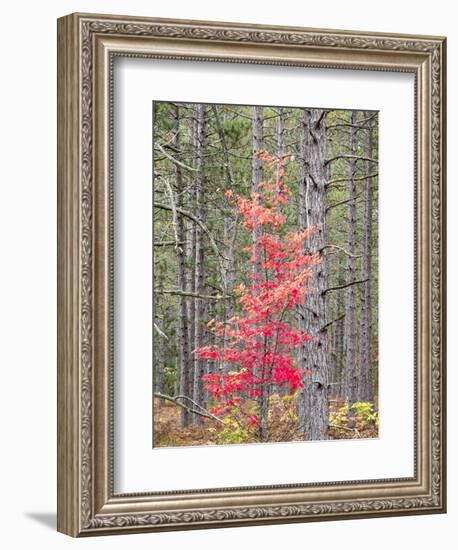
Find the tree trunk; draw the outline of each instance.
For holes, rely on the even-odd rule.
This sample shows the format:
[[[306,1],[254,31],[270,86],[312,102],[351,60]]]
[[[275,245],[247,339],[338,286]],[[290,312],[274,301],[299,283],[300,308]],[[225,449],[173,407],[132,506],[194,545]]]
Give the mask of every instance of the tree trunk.
[[[345,372],[344,365],[344,334],[345,318],[336,322],[336,366],[337,370],[336,383],[337,381],[336,390],[336,397],[341,399],[345,392],[344,373]],[[337,302],[337,317],[345,314],[344,293],[339,291],[336,298]],[[339,261],[337,286],[341,286],[345,284],[345,274],[343,257]]]
[[[362,284],[361,299],[362,303],[361,312],[360,345],[360,380],[359,400],[373,402],[374,396],[372,374],[372,343],[371,320],[372,309],[371,288],[372,266],[372,242],[373,192],[372,188],[373,184],[372,178],[368,177],[366,181],[364,195],[364,216],[363,227],[364,229],[362,259],[361,279],[368,281]],[[370,120],[369,129],[367,132],[366,155],[369,159],[373,157],[373,136],[372,123]],[[366,176],[369,176],[373,171],[372,165],[368,161],[366,171]],[[370,113],[366,113],[366,118],[369,118]]]
[[[223,230],[224,242],[228,243],[225,251],[224,270],[224,275],[225,281],[221,281],[223,290],[229,294],[232,294],[235,283],[236,270],[234,248],[236,244],[236,239],[238,226],[237,221],[232,220],[227,216],[223,215]],[[221,146],[224,165],[224,170],[227,180],[226,185],[229,184],[229,189],[234,190],[236,185],[229,154],[228,146],[217,106],[213,106],[216,127]],[[228,319],[232,317],[233,313],[233,301],[225,300],[223,304],[222,322],[225,324]],[[229,365],[223,362],[219,367],[224,374],[228,374]]]
[[[277,126],[277,156],[280,160],[285,154],[285,133],[286,117],[286,113],[284,108],[279,108],[279,116]],[[279,193],[281,189],[277,189],[277,193]]]
[[[350,405],[357,401],[358,387],[358,374],[356,350],[357,333],[356,328],[356,289],[355,285],[349,285],[345,291],[345,397]],[[356,265],[355,257],[356,253],[356,206],[355,199],[348,201],[348,223],[347,246],[348,255],[347,258],[346,277],[347,283],[355,281]],[[348,164],[348,169],[347,192],[349,198],[356,196],[356,159],[350,158]],[[350,155],[357,156],[357,129],[351,125],[349,132],[349,143]],[[357,111],[351,111],[351,124],[356,126],[357,120]]]
[[[180,318],[177,333],[178,346],[180,355],[180,394],[185,395],[189,395],[189,378],[191,370],[190,359],[191,358],[190,351],[187,298],[184,296],[179,296],[179,304]],[[176,248],[178,284],[178,288],[182,289],[186,289],[187,283],[186,276],[185,251],[183,247],[177,243]],[[182,170],[179,164],[175,164],[176,203],[177,207],[181,207],[182,203],[182,195],[183,185]],[[180,118],[179,107],[175,107],[175,132],[174,145],[178,159],[180,148]],[[185,241],[185,230],[184,221],[182,216],[178,216],[177,223],[177,239],[179,243]],[[181,409],[181,423],[184,427],[189,425],[190,421],[190,414],[186,409]]]
[[[194,221],[188,221],[186,225],[187,229],[186,262],[186,291],[190,294],[195,294],[195,261],[196,227]],[[187,307],[186,311],[188,319],[187,325],[188,327],[188,339],[190,352],[195,349],[195,332],[194,328],[195,314],[195,299],[191,298],[187,298]],[[189,360],[189,365],[188,384],[185,391],[185,395],[189,396],[193,396],[193,385],[194,365],[195,359],[194,354],[190,353]]]
[[[327,317],[325,292],[327,285],[327,276],[326,247],[328,239],[326,220],[326,168],[325,164],[326,146],[326,133],[325,112],[321,110],[304,110],[302,119],[301,170],[299,217],[299,229],[303,230],[307,227],[313,227],[314,231],[306,244],[307,250],[312,253],[319,252],[321,260],[315,270],[314,290],[308,294],[304,308],[299,312],[301,329],[313,338],[304,348],[299,357],[299,367],[307,371],[304,375],[304,386],[300,392],[299,419],[305,440],[322,440],[328,438],[328,383],[329,353],[326,330],[322,330],[326,322]]]
[[[263,192],[258,188],[262,178],[262,160],[255,154],[262,150],[263,144],[263,130],[262,107],[254,106],[252,116],[252,133],[253,137],[252,146],[252,151],[253,155],[252,162],[252,193],[259,193]],[[261,393],[259,401],[260,410],[259,434],[261,442],[268,440],[268,409],[270,389],[265,382],[261,386]],[[254,229],[252,235],[253,249],[255,256],[255,260],[253,263],[253,280],[256,281],[261,275],[260,259],[256,258],[259,253],[257,244],[261,236],[260,229]],[[262,379],[265,374],[261,371],[257,373],[258,377]],[[264,347],[268,346],[268,342],[263,342]]]
[[[255,106],[253,108],[252,125],[253,138],[252,147],[252,193],[260,193],[259,185],[262,179],[262,162],[256,153],[262,152],[263,142],[263,130],[262,107]],[[253,246],[255,246],[261,236],[259,229],[255,229],[252,234]],[[260,271],[260,262],[255,260],[253,267],[254,275],[259,275]]]
[[[252,123],[253,141],[252,146],[253,154],[261,151],[263,146],[263,130],[262,107],[256,105],[253,109]],[[252,191],[256,193],[259,191],[258,186],[261,181],[262,175],[262,161],[254,154],[252,162]]]
[[[166,347],[165,343],[162,338],[155,335],[154,346],[156,351],[154,355],[155,361],[155,365],[154,367],[156,375],[155,378],[155,391],[161,393],[161,394],[165,393],[165,365]],[[158,401],[159,407],[164,406],[165,400],[159,397]],[[162,324],[161,330],[164,331],[164,327]]]
[[[197,171],[196,180],[196,216],[199,221],[204,222],[205,212],[204,165],[203,158],[203,154],[205,134],[205,106],[199,103],[196,107],[196,148],[195,167]],[[195,245],[195,279],[194,290],[196,294],[203,294],[205,289],[204,274],[204,234],[201,227],[198,223],[196,226]],[[195,349],[201,348],[204,344],[202,324],[204,320],[205,303],[201,298],[195,298],[194,339],[194,343]],[[204,360],[195,358],[194,360],[193,400],[197,403],[203,405],[203,386],[202,377],[204,374]],[[194,421],[198,423],[203,423],[203,417],[195,415]]]

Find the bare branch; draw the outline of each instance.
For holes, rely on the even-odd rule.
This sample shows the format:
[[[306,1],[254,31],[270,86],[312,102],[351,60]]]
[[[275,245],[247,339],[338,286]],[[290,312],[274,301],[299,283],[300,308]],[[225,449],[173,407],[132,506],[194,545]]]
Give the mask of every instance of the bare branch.
[[[328,126],[327,125],[327,129],[334,129],[342,127],[352,127],[352,128],[368,130],[370,128],[367,126],[362,125],[347,123],[335,123],[337,124],[332,124]]]
[[[197,172],[196,171],[198,170],[194,168],[189,166],[174,158],[173,156],[166,152],[164,148],[158,143],[155,143],[155,148],[159,150],[165,157],[175,164],[189,171]]]
[[[213,295],[205,295],[196,293],[188,292],[177,289],[165,289],[155,288],[154,291],[159,294],[164,294],[175,295],[194,298],[198,299],[211,300],[215,300],[215,301],[227,299],[231,299],[234,297],[231,295],[219,295],[221,294]]]
[[[355,155],[347,155],[341,154],[343,155],[338,155],[329,159],[326,160],[324,164],[326,165],[333,161],[341,159],[354,160],[362,160],[370,162],[376,163],[379,161],[376,159],[371,158]]]
[[[363,118],[358,121],[360,125],[363,125],[369,122],[378,116],[378,112],[373,112],[375,113],[371,115],[366,118]],[[346,120],[342,117],[336,117],[338,118],[336,119],[341,121],[341,126],[358,126]],[[335,124],[328,127],[337,126],[340,124]]]
[[[323,295],[324,294],[331,291],[344,289],[357,284],[361,284],[369,281],[368,277],[367,279],[362,280],[358,280],[347,283],[343,285],[328,288],[323,291]]]
[[[162,331],[156,323],[154,323],[154,328],[159,335],[167,341],[169,341],[169,339],[166,334]]]
[[[359,432],[356,428],[349,428],[344,426],[333,424],[328,424],[328,426],[335,429],[339,429],[347,431],[355,432],[358,438],[361,438],[361,436]]]
[[[342,314],[342,315],[324,325],[320,330],[320,332],[324,332],[326,331],[328,327],[337,322],[344,319],[345,318],[345,314]]]
[[[219,264],[221,277],[221,282],[224,289],[226,286],[225,271],[224,266],[221,260],[229,261],[220,251],[210,231],[204,223],[194,215],[180,207],[175,207],[176,212],[177,212],[193,221],[201,227],[208,237],[211,245],[219,260]],[[154,202],[154,207],[174,212],[173,211],[172,207],[169,206],[162,203]]]
[[[172,241],[154,241],[153,245],[156,247],[172,246],[176,246],[177,244],[180,246],[185,245],[187,241],[179,241],[178,243],[174,240]]]
[[[354,195],[354,196],[347,199],[342,200],[336,203],[332,204],[327,207],[326,212],[334,208],[348,203],[358,198],[362,193],[361,192]]]
[[[180,395],[173,397],[158,392],[154,392],[154,396],[160,399],[163,399],[173,403],[182,408],[194,414],[207,418],[214,420],[224,425],[223,421],[202,407],[197,403],[190,398],[184,395]],[[192,406],[187,405],[181,402],[183,400],[192,404]]]
[[[245,118],[251,121],[252,120],[251,116],[249,116],[243,113],[231,108],[227,106],[226,105],[226,110],[239,117]]]
[[[378,172],[376,172],[371,174],[363,176],[353,177],[353,181],[361,181],[372,178],[378,176]],[[337,178],[333,180],[329,180],[326,184],[328,186],[332,186],[333,184],[346,182],[348,181],[348,177],[343,177],[341,178]]]
[[[361,255],[356,255],[352,254],[342,247],[337,245],[330,244],[325,246],[320,250],[320,252],[328,248],[332,250],[332,249],[336,249],[341,251],[345,253],[346,255],[350,257],[357,258],[361,257]]]
[[[320,125],[324,117],[327,115],[328,111],[324,110],[323,109],[319,117],[315,123],[316,124],[314,126],[316,130]]]

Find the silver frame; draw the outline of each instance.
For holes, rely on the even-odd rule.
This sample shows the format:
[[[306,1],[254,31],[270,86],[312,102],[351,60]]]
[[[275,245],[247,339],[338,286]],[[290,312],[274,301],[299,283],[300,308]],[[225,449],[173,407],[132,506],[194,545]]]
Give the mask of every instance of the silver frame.
[[[59,256],[58,273],[58,530],[73,536],[355,518],[445,512],[445,41],[442,37],[394,35],[358,32],[85,14],[73,14],[58,20],[58,204]],[[118,495],[113,492],[112,384],[113,380],[112,287],[113,270],[112,233],[112,61],[118,56],[313,67],[412,72],[416,78],[415,112],[416,229],[416,305],[415,472],[414,478],[254,487]]]

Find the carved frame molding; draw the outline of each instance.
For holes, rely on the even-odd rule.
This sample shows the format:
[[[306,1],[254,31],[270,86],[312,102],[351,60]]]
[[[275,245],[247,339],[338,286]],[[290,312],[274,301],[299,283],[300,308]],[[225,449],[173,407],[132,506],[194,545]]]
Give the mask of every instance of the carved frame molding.
[[[195,21],[186,21],[83,14],[74,14],[58,20],[58,106],[59,124],[58,179],[59,279],[58,302],[58,530],[73,536],[301,521],[309,521],[438,512],[445,512],[445,38],[423,37]],[[413,479],[386,480],[157,493],[134,495],[113,495],[111,392],[112,381],[111,294],[112,266],[111,161],[112,60],[117,56],[125,56],[241,63],[253,63],[413,72],[416,79],[416,255],[417,259],[416,342],[416,473]]]

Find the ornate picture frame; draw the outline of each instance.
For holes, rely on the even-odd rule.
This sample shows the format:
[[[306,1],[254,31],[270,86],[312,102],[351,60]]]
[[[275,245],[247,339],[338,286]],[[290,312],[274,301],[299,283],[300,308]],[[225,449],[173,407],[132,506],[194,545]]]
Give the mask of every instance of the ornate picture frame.
[[[446,512],[445,358],[445,80],[446,40],[442,37],[400,35],[200,21],[189,21],[91,14],[74,14],[58,19],[58,531],[73,536],[82,536],[358,518]],[[328,482],[212,489],[115,494],[113,488],[113,237],[112,186],[113,156],[112,132],[113,94],[112,68],[115,57],[125,57],[327,68],[413,73],[415,80],[415,263],[415,392],[414,476],[410,478]]]

